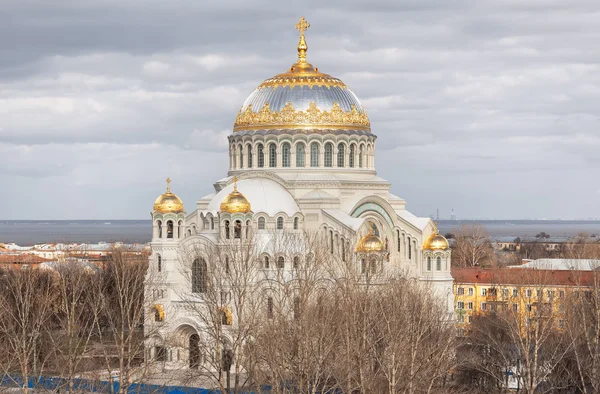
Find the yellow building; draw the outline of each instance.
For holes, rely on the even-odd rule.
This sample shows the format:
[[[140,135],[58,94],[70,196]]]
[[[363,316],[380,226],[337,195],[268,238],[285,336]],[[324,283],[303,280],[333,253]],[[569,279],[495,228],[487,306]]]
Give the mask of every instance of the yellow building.
[[[518,268],[508,269],[492,269],[467,268],[451,270],[454,278],[455,313],[459,330],[467,330],[475,315],[493,312],[506,312],[514,314],[517,321],[525,328],[533,318],[550,318],[554,320],[553,324],[560,328],[564,326],[564,310],[566,298],[571,294],[578,291],[585,292],[594,284],[594,272],[589,271],[547,270],[539,270]]]

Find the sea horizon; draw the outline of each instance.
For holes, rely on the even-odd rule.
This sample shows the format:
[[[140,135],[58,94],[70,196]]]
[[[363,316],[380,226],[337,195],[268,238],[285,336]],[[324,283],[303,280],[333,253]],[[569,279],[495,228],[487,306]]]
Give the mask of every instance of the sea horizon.
[[[13,243],[23,246],[47,243],[98,243],[102,242],[147,243],[151,241],[151,219],[93,219],[75,220],[71,219],[47,220],[23,220],[0,220],[0,243]],[[580,233],[600,236],[600,220],[585,219],[575,220],[557,219],[553,220],[545,219],[515,219],[511,220],[501,219],[491,220],[464,219],[460,220],[438,220],[439,231],[443,234],[456,232],[461,225],[480,225],[484,228],[491,238],[524,237],[533,237],[542,231],[552,237],[565,238],[573,237]]]

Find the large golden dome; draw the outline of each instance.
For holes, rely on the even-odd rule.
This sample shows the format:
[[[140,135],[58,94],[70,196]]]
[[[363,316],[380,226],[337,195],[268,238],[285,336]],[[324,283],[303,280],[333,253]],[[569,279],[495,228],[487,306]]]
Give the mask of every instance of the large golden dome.
[[[225,198],[220,205],[220,212],[237,213],[246,213],[251,212],[251,207],[250,203],[242,193],[237,190],[237,178],[234,177],[234,190],[228,195]]]
[[[423,246],[423,250],[445,250],[449,249],[449,244],[447,240],[441,233],[440,235],[436,225],[435,230],[426,240]]]
[[[363,237],[359,242],[356,249],[357,252],[369,253],[372,252],[380,252],[384,250],[385,246],[383,242],[379,237],[374,234],[372,226],[371,226],[368,234]]]
[[[333,129],[370,131],[370,123],[367,115],[359,100],[349,88],[339,79],[323,73],[306,61],[306,52],[308,48],[305,40],[304,31],[310,26],[302,16],[296,27],[300,32],[300,41],[298,45],[298,60],[289,70],[266,80],[247,98],[240,110],[234,124],[234,131],[277,129],[289,129],[322,130]]]
[[[155,202],[153,207],[154,211],[162,213],[178,213],[184,211],[184,206],[182,202],[178,196],[170,192],[170,178],[167,178],[167,191],[163,194],[158,197]]]

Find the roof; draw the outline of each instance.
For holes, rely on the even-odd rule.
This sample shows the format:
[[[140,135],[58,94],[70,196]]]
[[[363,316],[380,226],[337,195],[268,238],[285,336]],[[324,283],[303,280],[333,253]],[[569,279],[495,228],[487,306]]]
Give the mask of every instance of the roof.
[[[530,269],[553,270],[568,270],[591,271],[598,270],[600,267],[600,259],[558,259],[544,258],[531,261],[522,265],[516,266],[512,266],[509,268],[522,269]]]
[[[564,236],[551,237],[547,238],[539,238],[528,236],[521,236],[523,237],[515,236],[502,236],[498,237],[494,237],[494,241],[502,243],[514,243],[515,239],[519,238],[519,243],[539,243],[543,244],[552,243],[564,243],[569,242],[572,238]]]
[[[429,218],[424,218],[418,217],[408,211],[404,210],[395,210],[396,214],[402,219],[406,221],[421,230],[424,230],[426,226],[430,223],[431,219]]]
[[[299,199],[304,200],[308,199],[319,200],[328,200],[333,199],[337,200],[338,198],[329,193],[322,190],[316,189],[315,189],[306,194],[302,195]]]
[[[252,178],[241,180],[237,182],[237,188],[239,192],[243,194],[250,203],[252,212],[257,213],[265,213],[270,216],[274,216],[282,211],[290,217],[300,211],[298,206],[292,195],[280,184],[272,180],[265,178]],[[233,190],[235,184],[231,183],[216,194],[210,202],[206,210],[215,213],[219,211],[221,203]]]
[[[594,279],[599,280],[600,278],[595,278],[594,272],[588,271],[571,271],[549,270],[527,269],[522,270],[504,269],[461,268],[463,269],[452,269],[451,273],[454,279],[455,284],[465,283],[466,284],[486,284],[509,285],[535,285],[539,286],[548,285],[579,286],[590,286],[594,284]]]
[[[39,264],[48,262],[52,261],[51,259],[43,258],[36,255],[30,254],[0,254],[0,264]]]
[[[357,231],[364,222],[366,220],[363,218],[355,218],[349,215],[341,210],[337,209],[324,209],[323,211],[334,219],[351,229]]]

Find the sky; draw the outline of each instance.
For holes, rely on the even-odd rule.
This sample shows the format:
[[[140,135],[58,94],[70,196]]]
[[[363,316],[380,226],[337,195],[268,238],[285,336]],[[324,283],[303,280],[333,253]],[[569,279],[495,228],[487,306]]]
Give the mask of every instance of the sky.
[[[298,32],[293,28],[302,14],[312,25],[306,33],[309,61],[321,71],[342,79],[358,96],[370,117],[372,131],[377,135],[376,170],[393,185],[391,191],[407,200],[407,209],[423,217],[440,211],[440,218],[447,218],[453,208],[458,218],[600,218],[600,2],[596,0],[506,0],[502,1],[430,0],[368,0],[280,2],[257,0],[184,1],[180,0],[0,0],[0,174],[4,193],[0,193],[0,219],[149,219],[153,202],[165,189],[164,178],[172,177],[172,190],[180,196],[190,212],[199,198],[213,191],[213,182],[226,176],[228,163],[227,142],[236,114],[247,96],[265,79],[286,70],[295,61]]]

